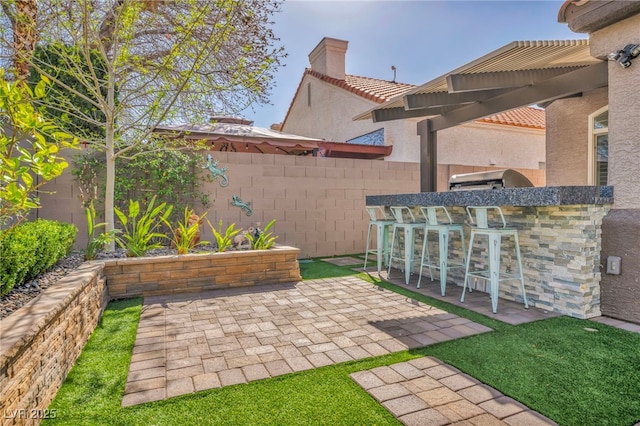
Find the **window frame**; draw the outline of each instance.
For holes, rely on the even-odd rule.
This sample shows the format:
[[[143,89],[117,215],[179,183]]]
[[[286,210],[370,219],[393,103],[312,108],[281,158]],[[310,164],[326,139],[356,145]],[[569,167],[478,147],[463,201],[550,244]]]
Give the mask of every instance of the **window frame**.
[[[601,135],[609,133],[609,127],[599,129],[595,129],[595,119],[608,110],[609,106],[605,104],[605,106],[597,110],[589,115],[589,136],[588,156],[587,181],[589,185],[597,185],[597,156],[596,152],[597,148],[597,137]]]

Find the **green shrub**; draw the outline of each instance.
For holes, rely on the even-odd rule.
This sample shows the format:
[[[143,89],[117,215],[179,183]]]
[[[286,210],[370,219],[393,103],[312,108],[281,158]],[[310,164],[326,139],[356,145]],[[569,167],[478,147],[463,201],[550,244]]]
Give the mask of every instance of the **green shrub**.
[[[116,241],[120,247],[127,251],[127,257],[139,257],[143,256],[150,250],[162,247],[159,242],[154,242],[154,238],[168,238],[165,234],[158,232],[161,226],[171,214],[173,207],[164,202],[156,206],[155,203],[156,197],[153,196],[144,212],[142,212],[139,201],[130,200],[127,214],[115,206],[114,210],[124,228],[121,238],[117,236]]]
[[[237,229],[235,223],[230,224],[223,233],[223,223],[222,218],[219,222],[220,223],[217,231],[208,219],[207,222],[216,240],[218,252],[225,252],[233,243],[233,238],[242,231],[238,227]]]
[[[52,221],[39,219],[32,222],[26,222],[4,232],[0,236],[0,294],[6,294],[15,286],[19,285],[33,278],[49,269],[70,252],[73,246],[77,230],[74,225]]]

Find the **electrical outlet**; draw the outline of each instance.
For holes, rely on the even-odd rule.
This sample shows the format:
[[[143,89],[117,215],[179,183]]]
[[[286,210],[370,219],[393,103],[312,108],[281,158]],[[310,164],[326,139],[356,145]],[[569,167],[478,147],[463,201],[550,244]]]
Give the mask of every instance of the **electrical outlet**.
[[[617,256],[608,256],[607,259],[607,264],[606,273],[608,274],[619,275],[621,272],[621,258]]]

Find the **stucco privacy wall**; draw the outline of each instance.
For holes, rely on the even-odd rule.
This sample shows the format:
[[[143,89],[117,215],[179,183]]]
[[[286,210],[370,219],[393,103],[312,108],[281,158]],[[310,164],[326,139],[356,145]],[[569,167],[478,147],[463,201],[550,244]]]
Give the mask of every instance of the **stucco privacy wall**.
[[[364,207],[365,195],[417,192],[419,188],[419,165],[415,163],[406,163],[314,157],[303,157],[280,155],[216,152],[214,158],[220,161],[220,166],[228,168],[229,185],[223,188],[216,182],[208,183],[204,188],[213,202],[207,217],[216,226],[221,218],[225,224],[233,223],[245,229],[259,221],[263,226],[272,219],[277,219],[272,231],[279,237],[276,243],[300,248],[300,257],[326,256],[364,251],[368,219]],[[76,247],[82,248],[86,243],[86,220],[79,202],[77,184],[68,170],[63,176],[46,185],[45,189],[56,193],[42,195],[42,207],[37,213],[39,217],[74,223],[79,229]],[[251,202],[252,216],[247,216],[240,208],[230,205],[233,195],[237,195],[245,202]],[[213,240],[212,235],[208,225],[203,225],[203,240]]]
[[[588,178],[589,121],[589,115],[607,105],[607,88],[601,88],[578,97],[556,100],[546,108],[546,181],[548,186],[589,185]],[[618,199],[618,192],[616,187],[616,202]]]
[[[204,189],[214,201],[207,216],[216,227],[221,218],[226,225],[234,223],[245,229],[259,221],[263,226],[272,219],[277,219],[273,230],[279,244],[300,248],[300,258],[356,253],[365,251],[368,217],[364,208],[366,195],[409,193],[419,192],[419,164],[379,161],[224,152],[216,152],[215,157],[223,167],[228,167],[229,187],[222,187],[216,182],[208,183]],[[46,185],[45,189],[56,194],[42,194],[42,208],[37,211],[38,217],[74,223],[79,229],[75,247],[82,248],[86,245],[86,221],[78,196],[77,184],[68,170],[63,176]],[[439,168],[441,190],[446,190],[450,174],[483,171],[491,168],[453,165]],[[238,195],[244,202],[251,202],[252,215],[248,216],[239,208],[230,204],[233,195]],[[544,186],[543,171],[518,169],[537,185]],[[209,227],[205,225],[201,228],[203,240],[214,240]]]
[[[220,165],[228,168],[229,186],[223,188],[216,182],[207,183],[203,191],[210,193],[212,205],[207,216],[216,227],[221,218],[226,225],[233,223],[245,229],[259,221],[263,227],[272,219],[277,219],[273,231],[278,237],[276,243],[299,248],[301,258],[339,255],[364,252],[369,218],[365,211],[365,195],[419,193],[419,164],[317,157],[301,157],[282,155],[217,152],[214,157],[220,161]],[[55,194],[42,194],[42,207],[37,213],[39,217],[74,223],[78,228],[76,247],[83,248],[86,244],[86,221],[78,196],[78,186],[69,171],[45,187],[47,191],[55,191]],[[490,169],[465,166],[439,166],[441,190],[446,190],[450,173],[468,173]],[[251,202],[252,215],[248,216],[239,208],[230,204],[233,195],[238,195],[244,202]],[[518,169],[536,184],[544,185],[542,171]],[[203,240],[214,240],[209,225],[204,225],[201,230]]]

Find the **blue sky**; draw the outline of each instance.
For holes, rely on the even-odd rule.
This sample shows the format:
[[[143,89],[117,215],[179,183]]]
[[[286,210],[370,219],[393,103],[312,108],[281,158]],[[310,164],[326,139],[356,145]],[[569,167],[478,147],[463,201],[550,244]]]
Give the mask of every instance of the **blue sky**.
[[[271,105],[254,106],[242,112],[244,116],[255,121],[255,126],[266,127],[283,120],[305,68],[309,66],[308,53],[326,36],[349,41],[346,57],[346,73],[388,80],[393,79],[392,64],[397,68],[396,81],[415,84],[422,84],[515,40],[550,40],[586,38],[586,35],[571,32],[566,25],[557,22],[557,17],[562,1],[488,1],[478,0],[458,1],[454,0],[442,1],[329,1],[285,0],[281,11],[274,16],[273,30],[288,54],[284,66],[277,71],[271,93]]]

